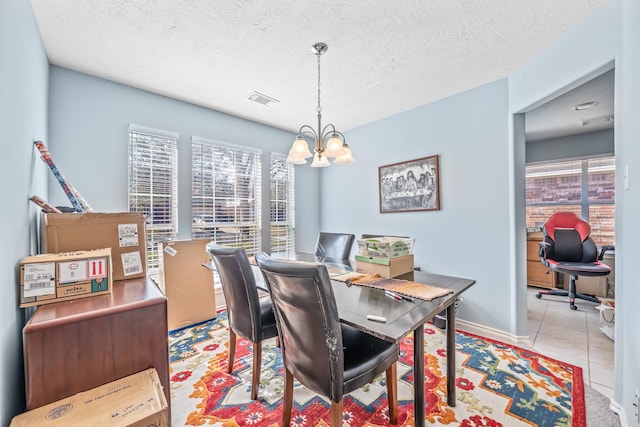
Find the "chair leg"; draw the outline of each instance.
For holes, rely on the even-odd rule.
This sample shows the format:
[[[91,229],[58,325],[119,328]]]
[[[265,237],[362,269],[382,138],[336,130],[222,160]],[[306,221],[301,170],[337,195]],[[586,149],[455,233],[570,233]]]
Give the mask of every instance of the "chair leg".
[[[343,427],[343,398],[341,398],[339,402],[331,402],[332,406],[332,410],[331,425],[333,427]]]
[[[290,425],[292,408],[293,394],[293,388],[294,380],[293,376],[289,370],[285,366],[285,383],[283,401],[284,406],[283,407],[282,427],[289,427]]]
[[[236,339],[236,335],[234,331],[230,329],[229,330],[229,350],[228,369],[228,373],[232,373],[233,369],[234,359],[235,355]]]
[[[252,377],[251,400],[257,400],[257,396],[259,387],[261,368],[262,346],[262,342],[253,343],[253,370]]]
[[[592,296],[580,293],[577,292],[577,286],[575,282],[579,278],[576,276],[571,276],[570,287],[570,292],[573,291],[574,295],[574,297],[580,299],[596,303],[601,303],[600,299],[594,296]]]
[[[555,288],[551,290],[539,290],[536,295],[536,298],[541,299],[541,295],[546,295],[567,296],[571,310],[577,310],[575,303],[576,298],[596,303],[601,302],[598,298],[576,292],[576,283],[575,281],[579,279],[576,275],[570,275],[569,288],[568,290],[560,289]]]
[[[397,392],[397,366],[395,362],[386,370],[387,393],[388,399],[389,415],[391,424],[397,424],[398,413]]]
[[[569,303],[571,310],[577,310],[577,306],[575,305],[576,287],[575,283],[576,277],[577,276],[571,275],[570,276],[570,281],[568,295],[569,299]]]

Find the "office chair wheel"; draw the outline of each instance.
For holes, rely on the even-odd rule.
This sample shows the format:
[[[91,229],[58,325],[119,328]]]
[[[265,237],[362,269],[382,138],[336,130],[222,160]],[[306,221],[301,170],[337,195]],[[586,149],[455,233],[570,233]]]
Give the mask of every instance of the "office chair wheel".
[[[541,299],[541,295],[542,296],[540,292],[536,293],[535,297],[538,299]]]
[[[570,306],[571,310],[577,310],[577,306],[572,302],[571,301]]]

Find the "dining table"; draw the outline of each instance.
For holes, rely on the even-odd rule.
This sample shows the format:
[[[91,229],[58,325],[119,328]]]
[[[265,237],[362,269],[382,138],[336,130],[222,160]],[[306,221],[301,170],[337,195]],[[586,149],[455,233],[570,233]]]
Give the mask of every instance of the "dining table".
[[[463,293],[475,284],[475,280],[420,271],[414,271],[395,278],[412,282],[451,290],[448,294],[429,301],[417,298],[390,298],[388,293],[383,289],[373,287],[356,285],[347,280],[343,281],[338,278],[350,272],[357,272],[350,260],[340,260],[299,252],[290,252],[270,255],[275,258],[306,262],[319,263],[325,265],[332,281],[340,321],[366,333],[397,344],[406,336],[413,334],[414,358],[414,373],[413,378],[415,426],[425,426],[425,408],[424,375],[417,374],[424,371],[424,325],[442,312],[446,312],[446,382],[447,404],[453,408],[456,403],[455,374],[455,330],[456,302]],[[263,281],[257,279],[257,286],[268,291]]]

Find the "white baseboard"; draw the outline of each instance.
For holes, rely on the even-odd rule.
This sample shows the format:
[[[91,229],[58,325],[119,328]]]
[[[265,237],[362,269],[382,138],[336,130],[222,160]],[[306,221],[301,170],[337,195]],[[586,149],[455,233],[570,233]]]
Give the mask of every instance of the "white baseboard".
[[[483,325],[456,318],[456,327],[460,329],[467,330],[474,333],[498,340],[507,341],[518,344],[523,344],[531,347],[531,342],[529,336],[519,336],[513,335],[501,330],[496,329]]]
[[[626,417],[626,415],[622,408],[622,406],[616,402],[612,399],[611,398],[609,408],[618,415],[620,421],[621,427],[630,427],[630,425]]]

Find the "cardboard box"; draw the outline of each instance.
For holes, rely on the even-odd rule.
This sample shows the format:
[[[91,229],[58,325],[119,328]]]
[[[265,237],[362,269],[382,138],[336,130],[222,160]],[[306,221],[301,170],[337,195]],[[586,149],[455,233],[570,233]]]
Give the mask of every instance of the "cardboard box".
[[[415,239],[384,236],[379,237],[373,237],[365,239],[358,239],[357,242],[359,249],[359,254],[368,257],[395,258],[411,254],[412,254],[413,247]]]
[[[576,282],[576,292],[590,295],[594,295],[597,297],[607,297],[608,290],[607,281],[607,276],[579,276]],[[568,274],[563,274],[563,288],[567,290],[569,289],[569,282],[570,278]]]
[[[110,247],[89,251],[70,252],[57,254],[45,254],[30,256],[23,259],[20,264],[20,307],[26,307],[112,293],[112,260]]]
[[[110,248],[113,262],[113,281],[124,280],[147,276],[147,247],[144,218],[142,214],[129,212],[113,213],[92,213],[43,213],[40,231],[40,253],[54,253],[104,248]]]
[[[42,213],[40,253],[55,253],[96,249],[110,247],[112,251],[113,271],[113,280],[118,281],[146,276],[146,245],[144,217],[140,214],[127,212],[123,213]]]
[[[359,272],[373,274],[378,274],[383,277],[390,278],[396,277],[413,271],[414,265],[414,256],[412,254],[394,258],[386,258],[370,257],[359,255],[355,255],[356,265],[356,270]]]
[[[67,427],[80,426],[143,427],[153,426],[158,427],[165,427],[169,425],[168,414],[168,406],[156,369],[152,368],[75,395],[24,413],[13,418],[10,427],[61,426]]]
[[[158,286],[167,296],[168,329],[173,330],[192,325],[216,317],[216,308],[215,293],[212,270],[202,265],[211,261],[205,245],[210,242],[210,239],[167,241],[158,244],[159,264]]]
[[[85,250],[103,248],[110,248],[113,262],[113,281],[146,277],[147,271],[147,251],[144,218],[142,214],[129,212],[113,213],[43,213],[40,231],[40,253],[53,253]]]

